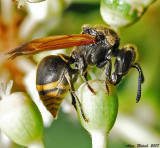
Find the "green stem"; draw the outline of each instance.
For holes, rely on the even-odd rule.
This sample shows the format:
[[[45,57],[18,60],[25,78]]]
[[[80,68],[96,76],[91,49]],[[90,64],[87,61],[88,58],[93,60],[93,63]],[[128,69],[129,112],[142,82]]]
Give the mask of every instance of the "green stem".
[[[29,148],[45,148],[44,144],[41,138],[39,141],[36,141],[32,143],[27,147]]]
[[[100,131],[95,131],[91,133],[92,141],[92,148],[107,148],[107,136],[106,132]]]

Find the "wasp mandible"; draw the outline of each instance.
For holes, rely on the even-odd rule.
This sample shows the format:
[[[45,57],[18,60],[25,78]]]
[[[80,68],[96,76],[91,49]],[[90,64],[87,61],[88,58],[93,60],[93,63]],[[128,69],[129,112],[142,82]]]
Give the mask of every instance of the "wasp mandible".
[[[79,73],[93,94],[97,93],[88,85],[86,74],[88,65],[95,65],[99,68],[103,68],[106,66],[105,70],[106,84],[106,89],[108,89],[107,84],[109,82],[115,85],[119,84],[122,78],[128,73],[131,68],[135,68],[139,72],[138,83],[138,88],[136,102],[139,102],[141,95],[141,84],[144,80],[143,73],[139,64],[135,63],[136,55],[136,48],[134,45],[128,44],[119,49],[120,39],[117,33],[111,29],[104,26],[99,26],[91,27],[88,25],[84,25],[81,34],[69,35],[62,35],[52,36],[44,38],[33,40],[22,44],[16,48],[6,53],[9,54],[11,59],[14,59],[16,56],[33,54],[48,50],[52,50],[72,47],[77,46],[72,52],[70,56],[65,55],[61,54],[49,56],[45,57],[40,63],[38,67],[37,73],[36,84],[40,97],[47,109],[50,111],[55,119],[57,115],[57,112],[64,97],[68,90],[70,91],[72,98],[72,103],[76,109],[76,100],[80,106],[82,115],[86,121],[81,105],[75,93],[73,81]],[[114,70],[112,74],[112,60],[111,62],[112,57],[116,58],[114,65]],[[75,64],[75,68],[73,69],[70,64]]]

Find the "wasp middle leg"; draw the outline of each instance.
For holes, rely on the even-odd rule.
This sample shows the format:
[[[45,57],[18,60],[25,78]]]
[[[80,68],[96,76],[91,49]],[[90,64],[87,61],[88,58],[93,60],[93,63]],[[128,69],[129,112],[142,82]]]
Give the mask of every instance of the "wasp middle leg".
[[[81,76],[83,80],[86,84],[89,90],[95,95],[96,93],[94,90],[89,84],[87,80],[87,75],[86,71],[87,65],[84,61],[83,57],[79,57],[79,59],[77,63],[76,64],[76,69],[79,69],[80,73]]]
[[[108,85],[108,82],[110,82],[110,78],[111,72],[112,64],[110,59],[107,59],[97,64],[98,69],[99,68],[103,68],[106,64],[107,66],[106,67],[105,74],[106,78],[105,82],[107,93],[109,96],[110,92]]]

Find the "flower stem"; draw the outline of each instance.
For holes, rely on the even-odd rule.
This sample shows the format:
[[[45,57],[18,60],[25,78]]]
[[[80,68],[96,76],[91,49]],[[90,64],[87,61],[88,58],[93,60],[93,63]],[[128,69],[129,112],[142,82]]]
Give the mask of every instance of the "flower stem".
[[[29,148],[44,148],[44,144],[41,138],[39,141],[36,141],[32,143],[27,147]]]
[[[100,131],[95,131],[91,133],[92,141],[92,148],[107,148],[107,136],[106,132]]]

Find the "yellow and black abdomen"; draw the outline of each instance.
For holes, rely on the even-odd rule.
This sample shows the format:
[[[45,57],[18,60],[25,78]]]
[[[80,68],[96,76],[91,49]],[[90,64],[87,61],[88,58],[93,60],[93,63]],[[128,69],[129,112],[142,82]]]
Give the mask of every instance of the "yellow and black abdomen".
[[[37,88],[40,98],[47,109],[52,114],[54,118],[56,118],[58,110],[67,92],[70,88],[70,86],[67,79],[65,75],[67,72],[69,75],[69,68],[67,64],[60,58],[62,57],[51,55],[53,56],[48,56],[43,59],[40,63],[38,67],[37,72],[36,84]]]

